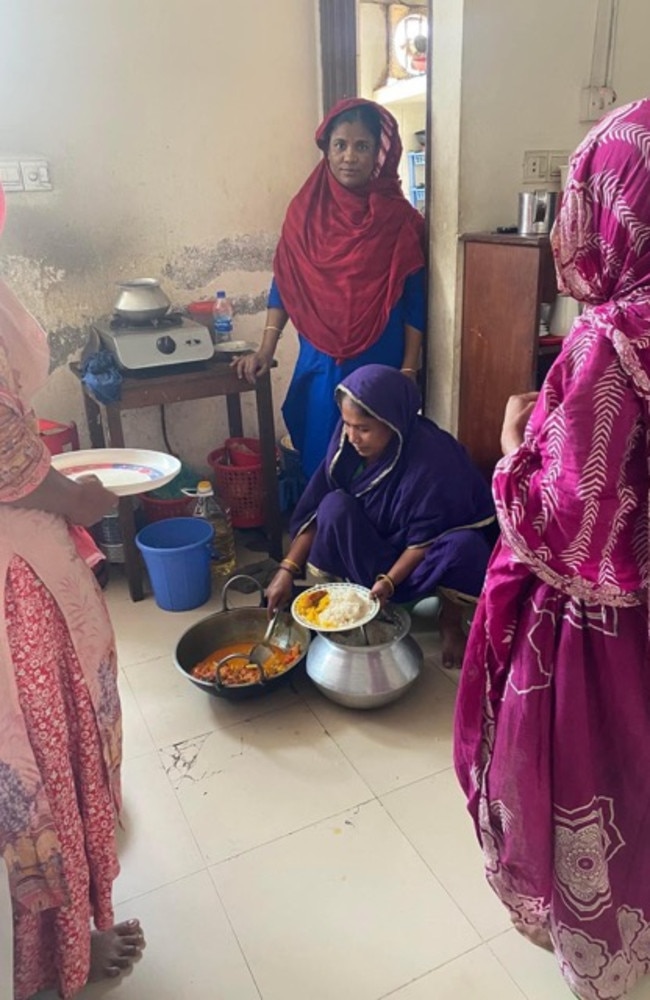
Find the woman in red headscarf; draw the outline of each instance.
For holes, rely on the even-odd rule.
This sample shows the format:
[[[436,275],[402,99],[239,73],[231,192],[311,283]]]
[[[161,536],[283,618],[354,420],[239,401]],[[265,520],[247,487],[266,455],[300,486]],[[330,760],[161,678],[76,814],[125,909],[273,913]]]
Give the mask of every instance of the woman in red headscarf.
[[[116,499],[94,476],[77,483],[52,469],[49,452],[41,440],[30,400],[47,379],[49,355],[45,333],[4,284],[0,281],[0,606],[4,612],[0,619],[0,864],[6,863],[13,914],[13,1000],[25,1000],[43,989],[56,988],[65,999],[73,996],[91,979],[117,975],[137,957],[144,943],[138,921],[114,925],[111,898],[112,884],[119,870],[115,840],[115,823],[120,800],[121,721],[114,639],[102,595],[91,570],[78,550],[73,526],[95,524],[116,505]],[[4,219],[4,198],[0,187],[0,230]]]
[[[316,141],[325,156],[289,205],[274,262],[274,273],[262,343],[255,354],[234,361],[240,376],[252,380],[270,367],[281,332],[289,318],[299,332],[300,353],[283,408],[284,419],[307,476],[311,476],[323,458],[338,418],[335,387],[356,368],[371,363],[390,365],[415,379],[419,367],[422,336],[425,326],[425,268],[423,219],[402,194],[398,170],[402,149],[397,123],[387,109],[364,99],[350,99],[337,103],[316,131]]]

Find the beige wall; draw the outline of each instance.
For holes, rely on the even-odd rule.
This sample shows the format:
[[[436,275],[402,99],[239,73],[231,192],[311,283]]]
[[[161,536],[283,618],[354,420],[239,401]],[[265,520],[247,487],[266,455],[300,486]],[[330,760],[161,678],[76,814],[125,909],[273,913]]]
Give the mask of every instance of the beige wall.
[[[580,90],[589,81],[597,0],[490,0],[433,0],[433,107],[431,211],[432,233],[431,261],[432,269],[430,322],[431,334],[429,412],[445,426],[455,427],[460,305],[457,235],[463,232],[517,223],[517,194],[522,187],[522,158],[526,149],[572,149],[590,127],[579,121]],[[650,94],[650,64],[647,59],[647,38],[650,31],[650,6],[646,0],[628,0],[620,6],[614,80],[620,103]]]
[[[312,137],[318,118],[316,4],[299,0],[249,4],[206,0],[4,0],[0,9],[0,92],[4,93],[0,155],[40,153],[50,161],[54,192],[10,195],[0,270],[49,329],[56,369],[37,403],[41,415],[81,420],[79,392],[65,365],[77,352],[93,319],[111,310],[117,280],[139,276],[159,276],[172,300],[181,304],[225,287],[245,312],[236,318],[237,337],[258,340],[263,326],[262,305],[269,281],[271,257],[286,205],[318,158]],[[185,459],[197,465],[226,436],[223,400],[169,407],[170,439]],[[162,445],[157,414],[146,412],[128,421],[128,443],[154,447]],[[285,335],[273,384],[276,406],[282,399],[295,352],[295,337]],[[254,429],[250,396],[245,407],[248,430]]]

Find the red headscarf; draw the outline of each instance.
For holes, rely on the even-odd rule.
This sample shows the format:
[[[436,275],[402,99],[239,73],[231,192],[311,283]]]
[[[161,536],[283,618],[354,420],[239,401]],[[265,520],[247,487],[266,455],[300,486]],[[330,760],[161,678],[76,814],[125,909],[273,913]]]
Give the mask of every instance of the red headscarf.
[[[274,274],[284,307],[296,327],[316,349],[340,360],[360,354],[379,339],[387,323],[390,312],[402,295],[405,279],[425,265],[423,219],[403,195],[397,171],[402,149],[396,120],[383,106],[358,98],[341,101],[334,106],[316,131],[316,144],[326,153],[326,135],[331,121],[342,112],[365,105],[376,108],[381,120],[381,139],[375,168],[369,183],[359,190],[348,190],[334,178],[324,157],[289,205],[274,261]]]

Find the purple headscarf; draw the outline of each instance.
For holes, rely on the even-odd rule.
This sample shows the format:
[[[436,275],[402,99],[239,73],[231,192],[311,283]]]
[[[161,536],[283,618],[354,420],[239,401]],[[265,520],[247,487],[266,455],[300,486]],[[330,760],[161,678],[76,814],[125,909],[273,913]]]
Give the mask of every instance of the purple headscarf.
[[[344,379],[338,388],[369,413],[389,426],[394,435],[379,460],[364,467],[358,454],[348,441],[342,421],[337,425],[325,459],[310,481],[294,513],[291,526],[292,536],[298,533],[313,519],[323,496],[340,488],[358,499],[368,517],[386,540],[404,548],[428,545],[446,531],[461,527],[472,527],[490,520],[494,513],[489,487],[458,442],[430,420],[419,415],[420,395],[414,383],[394,368],[374,364],[361,367]]]

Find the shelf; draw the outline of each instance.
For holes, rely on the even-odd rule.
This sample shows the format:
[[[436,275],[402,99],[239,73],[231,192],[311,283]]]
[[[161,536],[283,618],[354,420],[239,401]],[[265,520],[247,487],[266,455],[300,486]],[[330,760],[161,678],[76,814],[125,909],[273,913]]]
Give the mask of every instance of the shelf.
[[[563,342],[565,338],[548,335],[538,338],[538,356],[547,356],[557,354],[561,351]]]
[[[506,246],[525,246],[535,248],[547,248],[550,244],[549,234],[539,235],[525,236],[515,233],[477,232],[475,233],[464,233],[459,238],[461,242],[481,243],[500,244]]]
[[[376,102],[385,106],[392,104],[418,103],[426,100],[426,74],[392,82],[374,91],[373,98]]]
[[[426,196],[426,191],[425,184],[422,182],[424,178],[424,169],[418,169],[426,167],[426,153],[423,151],[412,151],[407,154],[408,164],[408,176],[409,198],[412,205],[420,211],[424,204]]]

